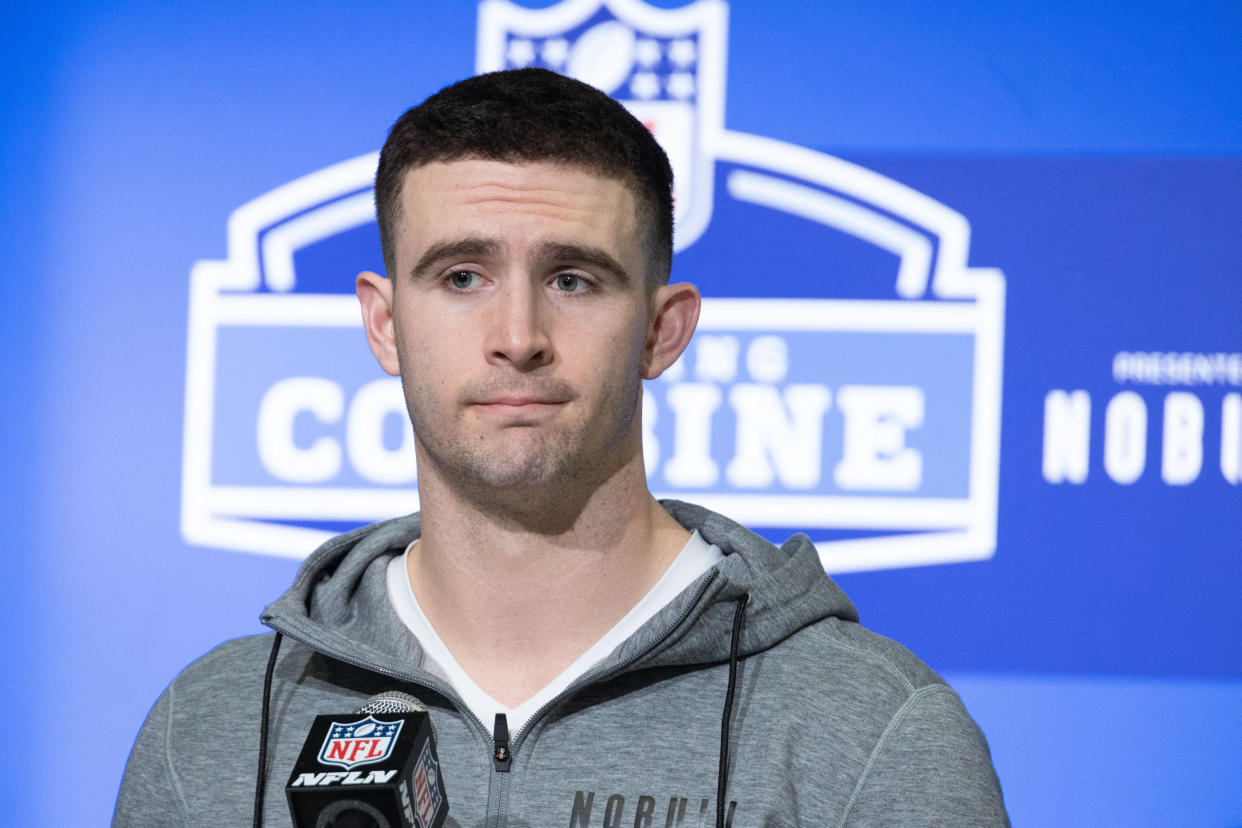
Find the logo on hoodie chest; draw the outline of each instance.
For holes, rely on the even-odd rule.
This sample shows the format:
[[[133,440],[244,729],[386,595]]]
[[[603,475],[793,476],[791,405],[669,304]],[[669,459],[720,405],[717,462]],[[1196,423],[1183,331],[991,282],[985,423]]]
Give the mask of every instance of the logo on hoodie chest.
[[[724,126],[728,5],[714,0],[663,10],[636,0],[568,0],[544,9],[524,8],[504,0],[480,3],[476,63],[479,72],[538,65],[581,78],[619,99],[651,129],[668,153],[676,174],[676,278],[698,282],[706,296],[697,334],[682,358],[643,392],[644,459],[652,492],[703,504],[773,536],[805,530],[816,543],[826,569],[836,572],[988,558],[995,549],[1005,280],[997,269],[969,267],[970,222],[927,194],[841,158]],[[182,504],[182,534],[191,543],[301,558],[336,531],[418,509],[414,440],[398,379],[380,375],[366,346],[348,272],[382,268],[371,191],[377,156],[374,152],[312,173],[238,207],[228,221],[229,258],[194,265],[191,290]]]
[[[716,807],[714,798],[685,797],[647,794],[630,795],[577,790],[570,808],[568,828],[663,828],[706,828],[715,824]],[[732,826],[738,803],[730,800],[725,812],[725,826]]]

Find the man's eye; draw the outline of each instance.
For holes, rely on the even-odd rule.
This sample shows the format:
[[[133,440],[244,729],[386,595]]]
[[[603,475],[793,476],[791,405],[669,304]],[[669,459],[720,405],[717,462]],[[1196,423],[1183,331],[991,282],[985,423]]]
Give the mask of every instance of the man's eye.
[[[480,279],[479,274],[472,271],[457,271],[450,274],[448,278],[449,284],[454,288],[463,290],[477,286],[478,280]]]
[[[579,292],[585,290],[587,285],[583,278],[574,274],[561,274],[556,277],[555,284],[558,290],[565,292]]]

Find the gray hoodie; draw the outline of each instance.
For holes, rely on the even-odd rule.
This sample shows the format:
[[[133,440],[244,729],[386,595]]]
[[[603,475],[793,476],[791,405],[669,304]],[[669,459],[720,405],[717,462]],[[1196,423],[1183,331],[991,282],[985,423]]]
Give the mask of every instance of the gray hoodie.
[[[316,714],[350,712],[371,695],[396,688],[417,695],[431,710],[450,808],[448,825],[465,827],[686,828],[715,825],[722,732],[732,641],[737,662],[728,744],[726,819],[732,826],[839,825],[1008,825],[986,741],[951,688],[906,649],[859,626],[853,604],[823,572],[815,547],[800,534],[777,548],[734,522],[694,505],[666,502],[669,513],[725,552],[726,558],[659,612],[601,663],[537,713],[511,740],[511,767],[501,771],[493,760],[493,730],[471,714],[441,678],[423,668],[423,651],[388,603],[385,566],[420,532],[417,514],[334,537],[305,561],[292,588],[264,612],[262,621],[284,635],[272,678],[264,826],[289,825],[284,785]],[[228,641],[186,668],[158,699],[137,738],[124,776],[114,818],[115,826],[238,826],[252,823],[264,675],[273,644],[271,634]],[[741,605],[740,634],[732,635]]]

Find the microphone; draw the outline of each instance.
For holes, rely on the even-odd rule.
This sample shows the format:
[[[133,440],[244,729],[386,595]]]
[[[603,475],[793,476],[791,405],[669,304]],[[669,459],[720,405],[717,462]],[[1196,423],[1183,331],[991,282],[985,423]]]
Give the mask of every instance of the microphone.
[[[285,789],[295,828],[441,828],[447,815],[448,806],[435,747],[435,731],[426,707],[413,696],[397,691],[388,691],[372,697],[353,714],[317,715]]]

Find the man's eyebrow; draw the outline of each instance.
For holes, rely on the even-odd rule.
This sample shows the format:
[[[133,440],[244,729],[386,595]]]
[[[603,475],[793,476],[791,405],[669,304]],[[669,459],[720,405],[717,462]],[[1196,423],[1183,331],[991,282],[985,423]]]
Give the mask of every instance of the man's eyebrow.
[[[630,283],[631,277],[617,261],[603,249],[593,246],[565,243],[547,242],[540,245],[535,252],[540,259],[584,264],[606,272],[622,283]]]
[[[466,238],[457,240],[440,242],[432,245],[420,258],[411,270],[411,277],[416,280],[426,276],[439,262],[450,259],[465,258],[483,258],[496,257],[501,247],[496,241],[477,238]]]

